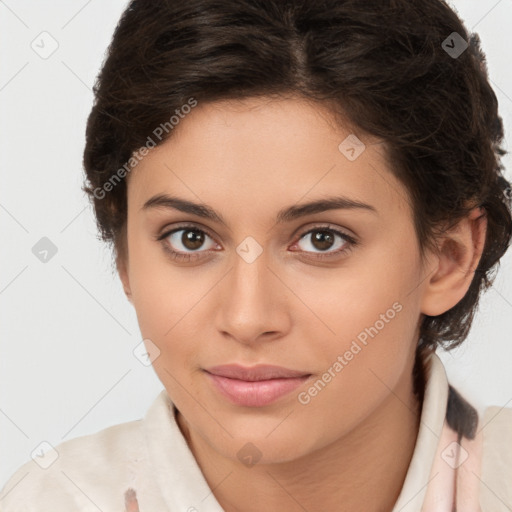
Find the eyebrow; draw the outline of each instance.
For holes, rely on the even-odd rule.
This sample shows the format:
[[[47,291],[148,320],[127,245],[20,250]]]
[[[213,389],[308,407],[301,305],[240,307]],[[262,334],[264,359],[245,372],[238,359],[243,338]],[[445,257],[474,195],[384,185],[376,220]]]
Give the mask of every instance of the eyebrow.
[[[368,211],[378,215],[376,208],[371,205],[343,196],[333,196],[306,203],[290,206],[279,211],[276,217],[276,223],[289,222],[298,218],[335,209],[348,209],[346,210],[360,209]],[[165,194],[159,194],[152,197],[144,203],[141,210],[147,210],[155,208],[172,209],[178,210],[182,212],[191,214],[228,226],[223,217],[212,208],[205,204],[195,203],[185,199]]]

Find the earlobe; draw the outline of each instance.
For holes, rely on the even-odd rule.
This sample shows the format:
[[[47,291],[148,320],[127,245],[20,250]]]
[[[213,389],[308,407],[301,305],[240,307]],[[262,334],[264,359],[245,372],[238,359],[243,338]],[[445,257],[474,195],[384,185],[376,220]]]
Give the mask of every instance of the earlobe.
[[[487,221],[484,209],[475,208],[453,228],[445,233],[438,243],[439,251],[433,259],[435,264],[425,270],[430,273],[422,299],[421,312],[429,316],[438,316],[455,306],[466,294],[470,286],[479,263],[485,244]]]

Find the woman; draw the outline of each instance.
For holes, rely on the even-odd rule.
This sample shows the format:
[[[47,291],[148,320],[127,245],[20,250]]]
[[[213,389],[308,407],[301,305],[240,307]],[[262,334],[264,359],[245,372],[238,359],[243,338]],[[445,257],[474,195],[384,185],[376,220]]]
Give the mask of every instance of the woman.
[[[147,355],[164,387],[143,420],[120,424],[58,445],[59,458],[43,471],[33,461],[22,466],[5,486],[1,498],[3,512],[23,510],[233,511],[498,511],[512,508],[512,409],[488,408],[482,416],[450,385],[435,348],[455,348],[466,339],[481,293],[492,284],[492,272],[510,244],[512,230],[510,185],[501,174],[503,128],[476,33],[469,35],[458,16],[441,0],[212,1],[154,2],[133,0],[122,15],[94,90],[96,99],[88,121],[84,159],[88,192],[103,239],[110,244],[124,290],[135,308]]]

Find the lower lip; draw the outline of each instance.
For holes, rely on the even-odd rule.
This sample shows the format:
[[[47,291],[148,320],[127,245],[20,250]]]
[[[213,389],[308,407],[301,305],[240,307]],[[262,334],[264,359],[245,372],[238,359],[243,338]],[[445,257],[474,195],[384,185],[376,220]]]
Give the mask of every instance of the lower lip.
[[[269,404],[275,401],[294,390],[308,380],[311,375],[295,378],[283,378],[258,381],[246,381],[219,376],[205,372],[217,389],[235,405],[251,407],[261,407]]]

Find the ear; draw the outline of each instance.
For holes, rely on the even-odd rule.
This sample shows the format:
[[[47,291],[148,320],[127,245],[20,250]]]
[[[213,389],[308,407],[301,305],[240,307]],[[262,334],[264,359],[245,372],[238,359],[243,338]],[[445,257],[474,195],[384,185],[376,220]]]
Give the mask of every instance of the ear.
[[[429,316],[438,316],[455,306],[465,295],[470,286],[483,251],[485,243],[487,227],[487,218],[485,212],[482,208],[475,208],[454,227],[443,234],[438,245],[440,251],[432,257],[431,262],[426,269],[429,275],[421,303],[421,312]]]
[[[119,255],[116,259],[116,264],[117,270],[121,280],[125,294],[130,302],[133,303],[132,298],[131,290],[129,281],[128,268],[128,263],[125,257]]]

